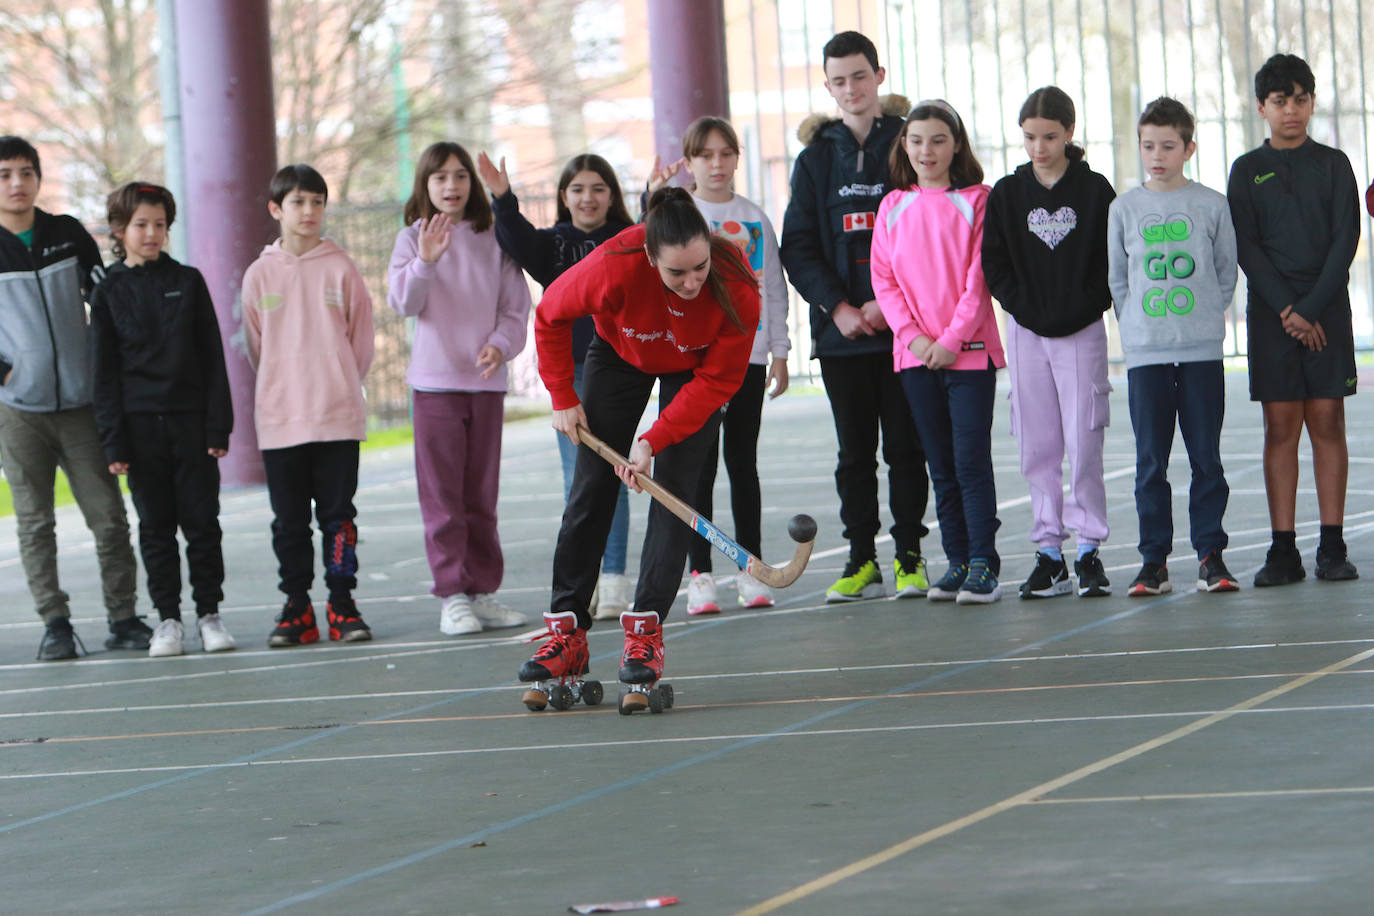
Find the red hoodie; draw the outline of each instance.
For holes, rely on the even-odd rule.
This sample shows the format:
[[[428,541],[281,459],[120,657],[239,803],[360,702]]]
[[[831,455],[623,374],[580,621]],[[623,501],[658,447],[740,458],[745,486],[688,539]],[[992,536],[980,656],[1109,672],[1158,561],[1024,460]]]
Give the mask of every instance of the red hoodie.
[[[573,388],[572,323],[579,317],[592,315],[598,335],[607,341],[621,358],[645,373],[658,376],[691,370],[694,375],[643,436],[655,454],[698,431],[709,417],[738,391],[747,369],[760,310],[760,296],[752,280],[729,280],[728,294],[745,330],[740,330],[729,320],[706,285],[695,299],[685,300],[668,290],[643,250],[645,231],[643,225],[631,227],[600,246],[549,285],[536,310],[535,336],[540,376],[551,395],[554,409],[572,408],[580,402]]]

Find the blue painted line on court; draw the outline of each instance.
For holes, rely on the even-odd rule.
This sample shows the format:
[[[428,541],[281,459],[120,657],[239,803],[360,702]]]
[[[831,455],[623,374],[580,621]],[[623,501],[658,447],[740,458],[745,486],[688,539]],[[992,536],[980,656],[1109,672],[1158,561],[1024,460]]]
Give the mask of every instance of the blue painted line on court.
[[[507,831],[677,772],[824,722],[881,701],[882,697],[856,701],[777,729],[767,734],[753,737],[615,782],[475,832],[442,843],[263,907],[246,912],[243,916],[261,916],[314,900],[338,891],[460,848],[466,847]],[[1180,592],[1143,602],[1138,606],[1022,646],[999,655],[955,667],[890,690],[884,696],[909,692],[1060,642],[1181,599],[1192,592]],[[705,629],[708,624],[686,631],[691,632]]]

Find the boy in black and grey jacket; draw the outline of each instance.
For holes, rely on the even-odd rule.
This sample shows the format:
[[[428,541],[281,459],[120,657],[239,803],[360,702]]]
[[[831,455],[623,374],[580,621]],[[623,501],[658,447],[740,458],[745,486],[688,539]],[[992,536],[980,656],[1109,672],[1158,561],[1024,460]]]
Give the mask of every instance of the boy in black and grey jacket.
[[[172,194],[158,185],[131,183],[110,194],[108,209],[114,253],[122,259],[112,264],[91,300],[92,348],[95,373],[95,416],[110,473],[127,474],[139,519],[139,541],[151,599],[161,618],[148,650],[151,657],[183,654],[183,631],[180,612],[181,576],[176,534],[179,527],[185,539],[189,574],[202,648],[210,652],[236,648],[218,615],[224,571],[219,520],[219,459],[227,454],[233,411],[218,322],[205,281],[197,269],[180,264],[161,250],[176,212]]]
[[[889,503],[893,519],[891,531],[896,548],[895,585],[897,597],[924,597],[929,585],[920,548],[929,490],[924,454],[892,358],[892,337],[872,292],[869,252],[878,206],[888,189],[888,155],[907,114],[907,101],[898,97],[879,98],[878,89],[885,76],[872,41],[857,31],[834,35],[822,51],[827,88],[841,109],[841,118],[806,122],[798,133],[807,145],[796,160],[780,243],[781,260],[793,285],[810,305],[814,357],[818,359],[835,423],[840,453],[835,475],[849,557],[843,574],[826,593],[828,603],[878,597],[885,593],[874,542],[880,530],[876,452],[881,429],[883,456],[888,465]]]
[[[116,479],[108,473],[98,443],[91,407],[91,375],[85,300],[103,271],[96,243],[73,217],[48,214],[34,206],[42,176],[38,152],[22,137],[0,136],[0,457],[14,498],[21,558],[30,591],[46,628],[37,656],[42,660],[70,659],[77,655],[67,595],[60,587],[57,572],[53,484],[59,464],[65,470],[74,496],[95,539],[110,634],[105,644],[112,649],[147,648],[152,631],[135,616],[136,570],[122,498]]]

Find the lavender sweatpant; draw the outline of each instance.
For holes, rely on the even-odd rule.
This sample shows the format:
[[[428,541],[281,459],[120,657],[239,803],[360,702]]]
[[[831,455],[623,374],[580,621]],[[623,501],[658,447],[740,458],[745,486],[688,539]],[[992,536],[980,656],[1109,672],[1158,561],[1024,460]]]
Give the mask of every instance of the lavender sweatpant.
[[[419,503],[424,526],[426,553],[434,582],[431,592],[438,597],[494,593],[500,586],[504,575],[504,561],[497,528],[497,504],[503,416],[504,392],[431,392],[415,390],[413,401],[414,443]]]
[[[1021,327],[1009,316],[1007,323],[1007,359],[1011,385],[1011,432],[1018,440],[1021,470],[1030,488],[1034,519],[1030,539],[1040,547],[1059,547],[1073,529],[1081,543],[1099,544],[1108,538],[1103,460],[1104,435],[1110,419],[1108,397],[1112,389],[1107,379],[1107,340],[1105,324],[1100,320],[1067,337],[1044,337]],[[1070,489],[1066,500],[1063,490],[1063,461],[1067,452],[1070,470]]]

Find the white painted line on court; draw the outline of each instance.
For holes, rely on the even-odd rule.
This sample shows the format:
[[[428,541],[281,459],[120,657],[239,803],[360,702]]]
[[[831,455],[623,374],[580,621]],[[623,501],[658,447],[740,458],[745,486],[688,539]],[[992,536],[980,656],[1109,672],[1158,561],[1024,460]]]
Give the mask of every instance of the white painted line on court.
[[[1004,812],[1030,803],[1070,785],[1192,735],[1211,726],[1240,715],[1259,711],[1256,707],[1374,656],[1374,649],[1368,649],[1221,710],[1204,714],[1202,718],[1015,794],[937,827],[919,833],[874,854],[860,859],[741,911],[737,916],[761,916],[903,856],[926,845],[992,818]]]
[[[176,772],[194,770],[333,764],[348,762],[369,762],[492,755],[512,753],[526,754],[578,750],[598,750],[642,746],[686,745],[777,738],[815,738],[993,728],[1020,728],[1031,726],[1092,724],[1112,722],[1190,718],[1211,724],[1233,716],[1323,712],[1369,711],[1374,708],[1374,703],[1254,708],[1236,708],[1082,716],[1036,717],[939,723],[800,730],[781,733],[775,731],[689,736],[656,736],[651,738],[493,746],[365,754],[350,754],[244,761],[233,763],[211,763],[0,774],[0,782],[8,781]],[[4,745],[5,751],[15,754],[38,744]],[[394,724],[379,722],[346,723],[357,726]],[[1373,648],[1355,658],[1374,655]]]
[[[1349,786],[1345,787],[1305,788],[1269,790],[1225,791],[1197,793],[1163,793],[1127,796],[1069,797],[1036,799],[1031,805],[1055,805],[1098,804],[1138,802],[1215,800],[1258,798],[1262,799],[1292,797],[1309,797],[1374,794],[1374,786]]]

